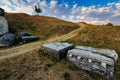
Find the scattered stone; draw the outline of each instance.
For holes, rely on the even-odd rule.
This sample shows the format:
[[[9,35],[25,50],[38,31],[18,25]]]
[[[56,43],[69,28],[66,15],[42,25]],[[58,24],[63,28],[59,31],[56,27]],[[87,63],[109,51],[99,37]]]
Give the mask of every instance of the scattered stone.
[[[25,36],[20,38],[23,40],[21,41],[25,43],[35,41],[39,39],[37,36]]]
[[[98,49],[90,47],[76,46],[75,49],[73,49],[69,50],[67,55],[67,59],[74,64],[80,69],[88,71],[97,73],[103,76],[104,78],[104,76],[109,78],[112,79],[113,79],[114,73],[114,65],[116,60],[117,62],[118,57],[117,53],[113,50],[108,50]]]
[[[19,33],[18,34],[19,40],[24,43],[35,41],[39,39],[39,37],[35,36],[31,36],[29,33],[25,32],[21,32]]]
[[[116,50],[114,50],[100,49],[91,47],[79,46],[74,47],[77,49],[84,50],[86,50],[94,53],[97,54],[103,55],[111,58],[114,60],[115,60],[115,63],[118,59],[118,54],[114,51]]]
[[[59,60],[60,59],[67,56],[67,58],[70,62],[74,64],[80,69],[87,71],[93,72],[98,74],[102,76],[104,77],[102,78],[106,78],[113,79],[114,75],[114,66],[118,59],[118,55],[114,50],[110,50],[100,49],[90,47],[78,46],[74,47],[73,45],[68,43],[54,42],[55,43],[51,43],[42,45],[42,48],[43,52]],[[87,76],[85,75],[84,75],[85,77]]]
[[[0,37],[0,46],[4,46],[2,47],[6,46],[10,46],[13,45],[15,38],[15,36],[14,35],[9,33],[10,34],[4,34],[4,35]]]
[[[27,36],[31,36],[29,33],[25,32],[22,32],[18,33],[18,36],[21,37]]]
[[[67,43],[53,42],[55,43],[51,43],[43,45],[42,44],[42,49],[44,53],[48,54],[50,56],[55,58],[59,60],[59,59],[64,58],[66,57],[67,53],[68,50],[73,49],[73,45],[68,43]]]

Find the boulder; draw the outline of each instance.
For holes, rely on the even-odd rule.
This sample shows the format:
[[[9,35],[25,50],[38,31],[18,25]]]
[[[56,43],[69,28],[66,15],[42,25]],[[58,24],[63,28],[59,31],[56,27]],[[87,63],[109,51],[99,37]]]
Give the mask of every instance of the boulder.
[[[74,48],[73,44],[66,43],[64,42],[65,43],[57,42],[52,42],[54,43],[50,43],[42,45],[42,47],[43,53],[47,54],[51,57],[55,58],[55,59],[59,60],[66,57],[67,53],[67,51]]]
[[[22,32],[18,33],[18,36],[21,37],[27,36],[31,36],[29,33],[25,32]]]
[[[18,40],[24,43],[35,41],[39,39],[39,37],[35,36],[31,36],[29,33],[25,32],[21,32],[19,33],[18,34]]]
[[[16,37],[12,34],[11,33],[7,34],[4,34],[4,35],[0,37],[0,46],[9,46],[13,45],[15,38]]]
[[[25,36],[21,37],[22,42],[26,43],[29,42],[35,41],[39,39],[37,36]]]

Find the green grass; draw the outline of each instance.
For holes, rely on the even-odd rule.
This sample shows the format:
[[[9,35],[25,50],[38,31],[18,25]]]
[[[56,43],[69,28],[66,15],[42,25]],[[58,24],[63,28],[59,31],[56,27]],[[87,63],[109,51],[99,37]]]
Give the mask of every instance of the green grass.
[[[69,65],[66,67],[70,70],[78,70],[78,68],[74,65]]]
[[[63,75],[65,79],[66,80],[70,80],[70,73],[66,72],[64,73],[63,74]]]

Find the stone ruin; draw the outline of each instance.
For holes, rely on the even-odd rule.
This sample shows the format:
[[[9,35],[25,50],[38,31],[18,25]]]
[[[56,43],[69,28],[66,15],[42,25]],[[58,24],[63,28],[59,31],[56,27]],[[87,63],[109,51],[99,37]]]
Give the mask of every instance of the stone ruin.
[[[2,35],[9,32],[8,29],[8,23],[5,17],[4,16],[5,13],[3,9],[1,7],[0,10],[0,35]]]
[[[50,43],[42,45],[42,49],[44,53],[49,55],[50,56],[55,58],[59,60],[66,57],[67,53],[68,50],[73,49],[73,44],[64,43],[54,42],[52,43]]]
[[[74,64],[80,69],[88,71],[97,73],[103,76],[103,77],[107,77],[108,78],[113,79],[114,75],[114,66],[118,58],[118,57],[117,53],[113,50],[109,50],[99,49],[90,47],[78,46],[77,46],[73,49],[68,51],[67,58],[68,60]]]
[[[8,27],[8,23],[6,18],[4,17],[5,13],[4,9],[0,8],[0,47],[10,46],[14,44],[15,42],[16,44],[15,40],[19,42],[20,42],[24,43],[33,41],[38,40],[38,37],[36,36],[32,36],[29,34],[25,32],[22,32],[18,33],[18,36],[13,35],[15,34],[9,33]],[[26,35],[27,34],[29,35]]]
[[[25,32],[22,32],[18,33],[19,42],[20,41],[24,43],[35,41],[39,39],[39,37],[35,36],[31,36],[29,33]]]
[[[8,23],[5,17],[4,18],[5,12],[1,7],[0,9],[0,47],[5,46],[9,46],[13,44],[15,39],[15,36],[13,34],[9,33],[8,27]]]
[[[73,45],[68,43],[54,42],[55,43],[50,43],[42,45],[42,48],[43,52],[59,60],[60,59],[64,58],[65,57],[66,57],[68,61],[69,61],[75,65],[80,69],[85,70],[87,71],[96,73],[104,77],[104,78],[108,78],[113,79],[114,75],[114,66],[118,59],[118,55],[117,54],[114,50],[110,50],[100,49],[90,47],[78,46],[74,47]]]

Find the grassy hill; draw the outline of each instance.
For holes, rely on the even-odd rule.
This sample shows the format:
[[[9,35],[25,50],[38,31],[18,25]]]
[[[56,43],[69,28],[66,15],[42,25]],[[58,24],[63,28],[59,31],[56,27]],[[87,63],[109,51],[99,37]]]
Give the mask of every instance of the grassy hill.
[[[20,13],[9,13],[7,14],[6,15],[7,20],[8,18],[9,28],[10,32],[15,33],[19,32],[24,31],[31,33],[32,35],[36,35],[44,39],[45,38],[56,36],[59,36],[67,33],[79,27],[79,26],[71,22],[69,22],[55,18],[51,17],[37,16],[30,16],[26,14]]]
[[[50,37],[52,37],[62,35],[72,31],[80,26],[77,25],[84,26],[81,30],[77,32],[78,34],[72,38],[66,40],[67,42],[72,43],[76,45],[81,45],[95,47],[99,48],[114,49],[118,54],[120,56],[120,26],[111,26],[105,25],[107,26],[101,25],[95,25],[84,23],[85,22],[75,24],[73,23],[58,19],[50,17],[36,16],[30,16],[26,14],[17,14],[13,13],[15,14],[6,14],[6,17],[8,20],[10,28],[10,32],[15,33],[22,31],[26,31],[29,32],[34,35],[37,35],[43,38],[44,39]],[[81,70],[77,69],[74,65],[65,59],[58,61],[47,56],[48,55],[43,55],[42,51],[40,50],[36,50],[14,57],[6,59],[0,61],[0,80],[102,80],[102,79],[99,75]],[[115,66],[115,80],[119,80],[120,78],[120,57],[119,59],[116,65]]]
[[[76,45],[89,46],[98,48],[111,49],[115,50],[118,54],[119,56],[120,57],[120,30],[120,26],[116,26],[102,25],[97,25],[87,24],[83,22],[82,23],[78,22],[80,23],[76,23],[82,26],[84,26],[84,29],[80,30],[78,33],[78,35],[72,38],[67,40],[67,41]],[[120,78],[120,58],[119,59],[115,67],[115,80],[119,80]]]

